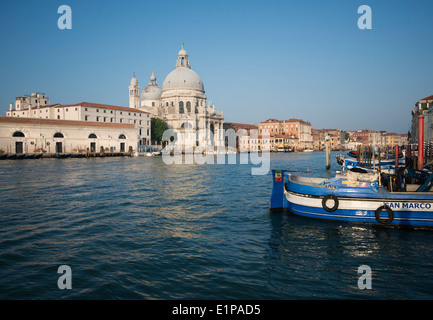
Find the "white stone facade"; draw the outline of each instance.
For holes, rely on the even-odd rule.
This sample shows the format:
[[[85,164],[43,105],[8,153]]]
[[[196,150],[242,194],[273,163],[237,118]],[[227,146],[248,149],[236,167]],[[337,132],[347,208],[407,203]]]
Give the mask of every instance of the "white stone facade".
[[[157,85],[155,76],[153,72],[148,86],[142,90],[140,108],[149,112],[151,112],[152,116],[158,117],[166,121],[169,127],[178,131],[184,133],[181,143],[196,146],[223,146],[224,135],[223,134],[223,113],[215,111],[215,105],[207,102],[203,83],[200,77],[191,68],[187,52],[183,48],[179,51],[175,69],[169,73],[163,83],[162,89]],[[130,107],[134,107],[135,103],[134,99],[130,98]],[[133,85],[130,89],[130,95],[137,88]]]
[[[150,113],[142,110],[116,106],[83,102],[75,104],[69,105],[53,104],[55,105],[33,105],[30,103],[24,104],[19,100],[20,106],[16,105],[15,109],[11,108],[5,113],[9,117],[43,119],[68,120],[75,121],[81,121],[103,123],[133,124],[136,129],[136,143],[147,144],[150,140]]]
[[[9,154],[22,153],[30,154],[35,153],[46,153],[50,154],[57,153],[77,153],[100,152],[102,147],[103,152],[121,152],[136,151],[136,127],[132,124],[106,123],[89,122],[72,120],[57,120],[32,118],[4,117],[0,117],[0,152]]]

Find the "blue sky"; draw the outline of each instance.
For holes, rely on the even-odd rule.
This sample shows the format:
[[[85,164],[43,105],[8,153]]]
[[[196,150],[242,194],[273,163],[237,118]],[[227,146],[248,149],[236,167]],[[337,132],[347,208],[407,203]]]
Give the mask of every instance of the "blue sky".
[[[160,1],[92,1],[86,0],[17,1],[3,0],[0,5],[0,114],[4,115],[16,96],[38,92],[45,92],[53,103],[71,104],[83,101],[128,106],[128,86],[134,71],[142,88],[147,85],[152,71],[156,74],[158,84],[162,86],[163,80],[173,68],[183,41],[189,55],[192,69],[198,73],[204,82],[207,97],[216,104],[217,110],[223,111],[226,122],[258,123],[272,117],[279,119],[299,118],[311,122],[313,128],[337,128],[345,130],[368,129],[408,133],[412,107],[417,100],[433,94],[433,0],[407,1],[362,0],[246,1],[240,0]],[[65,4],[72,8],[72,30],[61,30],[57,28],[58,7]],[[360,5],[369,5],[372,10],[373,30],[360,30],[357,25]]]

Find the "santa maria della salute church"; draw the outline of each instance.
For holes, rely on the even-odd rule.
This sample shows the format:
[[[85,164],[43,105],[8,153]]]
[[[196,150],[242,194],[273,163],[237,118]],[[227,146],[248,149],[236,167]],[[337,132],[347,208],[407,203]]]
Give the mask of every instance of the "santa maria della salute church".
[[[140,88],[137,80],[134,74],[129,87],[129,107],[148,112],[154,117],[161,118],[168,124],[169,128],[175,129],[176,132],[180,132],[182,137],[177,143],[187,144],[195,146],[222,146],[224,141],[223,130],[223,113],[215,110],[215,105],[207,102],[207,98],[205,94],[204,85],[200,77],[191,68],[187,53],[182,45],[177,57],[176,68],[168,74],[164,81],[161,89],[157,83],[153,70],[151,75],[149,84],[140,92]]]

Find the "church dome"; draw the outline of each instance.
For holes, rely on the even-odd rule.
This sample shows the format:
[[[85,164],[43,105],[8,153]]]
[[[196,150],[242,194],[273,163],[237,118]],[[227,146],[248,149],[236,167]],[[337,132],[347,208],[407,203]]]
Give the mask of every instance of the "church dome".
[[[195,89],[204,92],[204,86],[202,81],[198,74],[192,70],[186,67],[179,67],[174,70],[168,75],[163,83],[163,90],[170,89],[181,89],[185,88],[190,89]]]
[[[190,64],[188,59],[188,55],[184,48],[182,43],[182,49],[179,51],[176,65],[176,69],[169,73],[163,83],[163,90],[172,89],[193,89],[201,91],[204,93],[204,86],[202,81],[200,77],[191,69]]]
[[[148,86],[143,89],[142,92],[141,96],[142,100],[159,100],[161,97],[162,90],[161,89],[157,84],[156,82],[156,78],[154,74],[154,72],[152,72],[152,74],[150,78],[150,82]]]

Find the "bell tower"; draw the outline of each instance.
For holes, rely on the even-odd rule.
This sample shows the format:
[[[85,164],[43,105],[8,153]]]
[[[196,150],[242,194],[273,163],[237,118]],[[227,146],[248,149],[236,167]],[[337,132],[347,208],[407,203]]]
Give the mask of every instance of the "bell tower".
[[[129,87],[129,107],[132,108],[139,108],[140,106],[140,87],[138,86],[138,82],[135,76],[135,72],[134,74]]]

